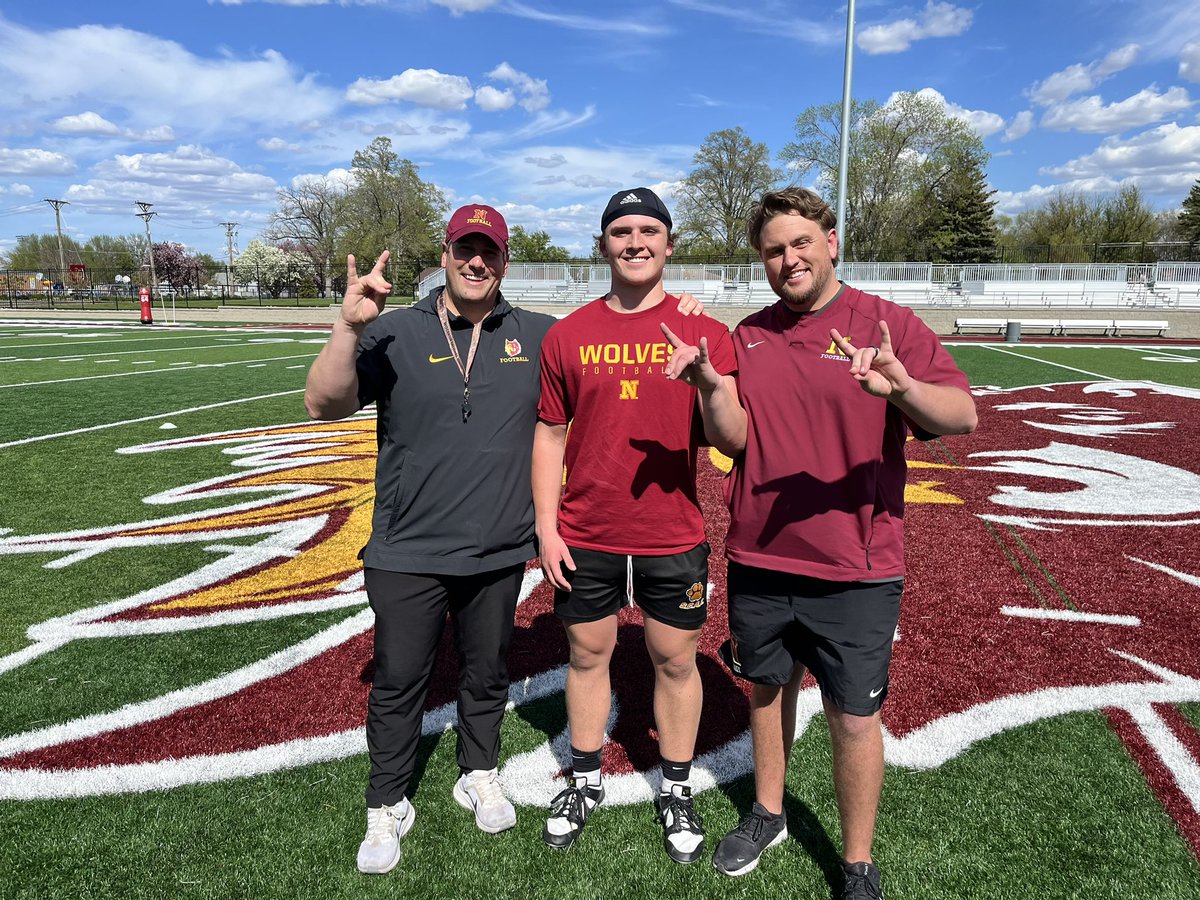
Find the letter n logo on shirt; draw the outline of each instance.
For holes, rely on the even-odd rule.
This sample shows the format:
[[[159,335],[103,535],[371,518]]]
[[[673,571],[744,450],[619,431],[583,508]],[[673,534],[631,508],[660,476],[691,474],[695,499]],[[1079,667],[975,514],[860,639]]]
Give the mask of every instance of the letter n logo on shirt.
[[[639,380],[621,380],[620,385],[621,385],[620,396],[621,400],[638,400],[638,392]]]

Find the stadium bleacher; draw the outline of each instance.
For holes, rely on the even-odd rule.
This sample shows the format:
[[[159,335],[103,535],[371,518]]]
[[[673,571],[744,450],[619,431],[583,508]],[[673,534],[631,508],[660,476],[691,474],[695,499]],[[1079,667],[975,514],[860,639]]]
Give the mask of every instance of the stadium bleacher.
[[[1118,334],[1122,331],[1167,331],[1165,322],[1116,317],[1121,310],[1142,313],[1153,310],[1200,310],[1200,262],[1162,262],[1155,264],[1020,264],[948,265],[917,262],[883,263],[843,263],[838,270],[839,278],[851,285],[910,307],[972,311],[1003,310],[1017,314],[996,318],[985,315],[961,318],[963,323],[1022,321],[1035,331]],[[574,306],[605,293],[611,276],[607,264],[511,263],[504,284],[504,293],[513,303]],[[664,283],[670,293],[690,292],[711,306],[767,306],[776,300],[761,263],[730,265],[668,263],[664,273]],[[420,282],[419,295],[444,282],[444,272],[436,269]],[[1003,330],[998,325],[965,325],[966,330]],[[1053,316],[1055,311],[1084,313],[1078,318]],[[1112,318],[1095,313],[1114,310]]]

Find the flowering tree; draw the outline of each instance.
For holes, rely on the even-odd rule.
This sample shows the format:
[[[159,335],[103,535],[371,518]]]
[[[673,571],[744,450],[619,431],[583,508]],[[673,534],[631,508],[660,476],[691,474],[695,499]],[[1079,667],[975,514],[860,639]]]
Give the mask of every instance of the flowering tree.
[[[309,259],[303,254],[269,245],[257,239],[250,242],[234,262],[234,275],[241,284],[257,283],[259,291],[271,297],[277,297],[286,290],[294,292],[311,266]]]
[[[166,242],[153,244],[153,254],[155,273],[160,283],[165,283],[176,289],[181,289],[186,287],[198,288],[206,277],[201,260],[189,253],[184,245],[177,243]]]

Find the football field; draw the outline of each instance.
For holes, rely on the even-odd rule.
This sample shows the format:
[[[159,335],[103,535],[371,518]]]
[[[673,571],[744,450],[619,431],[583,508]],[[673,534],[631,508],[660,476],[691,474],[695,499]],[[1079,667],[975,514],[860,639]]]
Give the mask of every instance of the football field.
[[[605,768],[609,796],[570,852],[549,851],[540,840],[546,804],[558,790],[566,746],[563,694],[567,643],[537,568],[526,574],[510,660],[513,704],[504,724],[501,776],[519,811],[516,829],[484,835],[454,802],[454,654],[447,638],[431,690],[413,795],[417,818],[398,869],[383,878],[359,875],[353,857],[364,830],[365,743],[362,727],[371,674],[371,619],[356,555],[369,529],[376,431],[370,411],[338,423],[310,423],[301,404],[305,374],[327,334],[320,329],[0,321],[0,898],[737,897],[827,898],[840,877],[838,824],[826,730],[815,685],[802,690],[786,800],[790,837],[747,876],[730,880],[705,861],[685,868],[666,859],[651,801],[658,780],[649,669],[637,612],[622,613]],[[975,390],[981,425],[975,434],[909,445],[908,576],[884,721],[887,769],[875,849],[889,898],[1200,898],[1200,345],[949,344]],[[707,454],[700,483],[713,547],[709,620],[700,643],[705,699],[694,779],[711,849],[753,802],[746,692],[716,657],[726,633],[721,478],[729,460]]]

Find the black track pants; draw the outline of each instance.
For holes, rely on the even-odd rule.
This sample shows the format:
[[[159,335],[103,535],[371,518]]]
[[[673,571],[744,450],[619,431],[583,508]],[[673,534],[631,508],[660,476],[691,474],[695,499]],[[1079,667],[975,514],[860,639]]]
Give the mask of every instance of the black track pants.
[[[500,747],[500,730],[509,690],[507,656],[524,565],[470,576],[407,574],[369,568],[365,571],[366,589],[376,618],[374,643],[375,673],[368,704],[366,733],[370,758],[370,775],[366,795],[367,807],[396,804],[406,794],[413,773],[426,696],[447,613],[453,623],[459,670],[457,759],[463,769],[490,769],[497,765]]]

